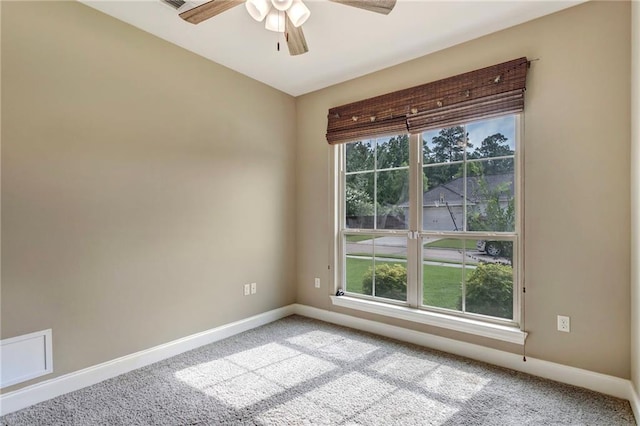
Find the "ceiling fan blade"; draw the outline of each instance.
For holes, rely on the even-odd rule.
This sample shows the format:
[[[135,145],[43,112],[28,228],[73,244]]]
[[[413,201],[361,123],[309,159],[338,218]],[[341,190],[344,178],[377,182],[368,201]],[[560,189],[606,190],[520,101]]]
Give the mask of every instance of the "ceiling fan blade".
[[[285,36],[289,50],[289,54],[293,56],[303,54],[309,51],[305,37],[301,26],[296,28],[291,21],[287,15],[285,23]]]
[[[396,4],[396,0],[330,0],[330,1],[341,4],[355,7],[370,11],[387,15],[389,14]]]
[[[227,10],[244,3],[244,0],[213,0],[179,14],[182,19],[193,24],[198,24]]]

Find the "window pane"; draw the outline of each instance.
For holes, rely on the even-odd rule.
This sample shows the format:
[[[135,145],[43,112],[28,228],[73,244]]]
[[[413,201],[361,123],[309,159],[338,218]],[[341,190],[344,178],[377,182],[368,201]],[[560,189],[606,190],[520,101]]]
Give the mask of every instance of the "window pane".
[[[358,235],[346,235],[345,240],[346,260],[345,258],[346,291],[348,292],[386,298],[406,302],[407,274],[406,264],[407,260],[407,237],[387,236]]]
[[[465,310],[468,312],[508,319],[513,319],[513,242],[503,241],[479,240],[477,244],[482,249],[477,256],[483,261],[475,265],[468,265],[465,269],[465,295]]]
[[[465,129],[461,126],[427,131],[422,134],[422,140],[423,160],[424,164],[433,164],[460,161],[464,159],[465,143]],[[467,140],[466,148],[471,149],[472,145]]]
[[[377,150],[376,154],[377,158],[377,169],[382,169],[400,167],[405,167],[409,165],[409,135],[399,135],[393,137],[377,139]]]
[[[463,267],[464,247],[468,240],[432,238],[423,238],[423,305],[456,310],[461,310],[462,296]]]
[[[462,175],[463,163],[450,165],[432,166],[423,168],[423,185],[424,191],[423,196],[422,221],[424,230],[435,231],[464,231],[464,181]]]
[[[365,282],[363,286],[367,287],[373,284],[374,292],[374,296],[402,301],[406,301],[407,295],[407,238],[403,237],[390,236],[376,239],[375,279],[373,283]]]
[[[515,116],[512,115],[473,123],[466,125],[469,141],[473,146],[472,152],[468,153],[469,158],[486,158],[513,155],[515,151]]]
[[[513,232],[515,228],[514,174],[514,159],[510,159],[475,161],[467,164],[467,218],[469,231],[502,232]]]
[[[407,219],[409,190],[409,169],[401,169],[387,171],[377,172],[377,229],[408,229]]]
[[[374,146],[373,141],[369,140],[362,141],[347,143],[345,147],[346,153],[345,155],[346,159],[346,171],[348,172],[370,170],[374,169]]]
[[[371,271],[373,271],[375,246],[374,245],[374,237],[370,235],[347,235],[345,238],[345,251],[346,255],[345,262],[346,290],[348,292],[369,295],[373,295],[371,287],[367,289],[363,288],[363,281],[367,274],[371,275]]]
[[[345,189],[345,212],[346,218],[345,223],[347,228],[356,229],[374,229],[374,172],[362,173],[347,175]]]

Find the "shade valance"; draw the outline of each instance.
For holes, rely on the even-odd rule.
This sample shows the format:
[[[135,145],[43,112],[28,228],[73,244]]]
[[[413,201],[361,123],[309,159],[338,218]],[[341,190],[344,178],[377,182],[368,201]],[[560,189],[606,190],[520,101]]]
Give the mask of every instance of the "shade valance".
[[[433,82],[341,106],[332,108],[328,111],[327,141],[331,144],[341,143],[369,138],[374,136],[409,132],[414,133],[433,128],[450,126],[477,119],[510,113],[522,112],[524,108],[524,96],[526,77],[529,62],[526,57],[517,59]]]

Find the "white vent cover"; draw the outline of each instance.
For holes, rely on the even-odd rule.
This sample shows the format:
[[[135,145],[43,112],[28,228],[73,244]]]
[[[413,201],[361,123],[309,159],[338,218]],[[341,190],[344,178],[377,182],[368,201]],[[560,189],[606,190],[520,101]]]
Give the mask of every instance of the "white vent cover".
[[[0,388],[16,384],[53,372],[52,357],[52,330],[50,329],[2,340],[0,342]]]

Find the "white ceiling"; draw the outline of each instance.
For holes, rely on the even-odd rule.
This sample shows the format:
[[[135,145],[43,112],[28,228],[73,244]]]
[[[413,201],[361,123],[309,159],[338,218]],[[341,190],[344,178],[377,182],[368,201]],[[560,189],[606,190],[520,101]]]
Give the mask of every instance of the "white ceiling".
[[[398,0],[394,10],[387,16],[322,0],[304,0],[311,12],[311,18],[302,26],[310,51],[302,55],[291,57],[282,38],[251,18],[242,4],[197,25],[187,23],[178,17],[178,13],[204,1],[192,1],[178,11],[158,0],[121,1],[109,0],[79,0],[87,5],[168,41],[291,95],[297,96],[366,74],[558,11],[580,3],[585,0],[565,1],[530,0],[462,1]],[[275,50],[278,39],[281,43],[281,51]]]

